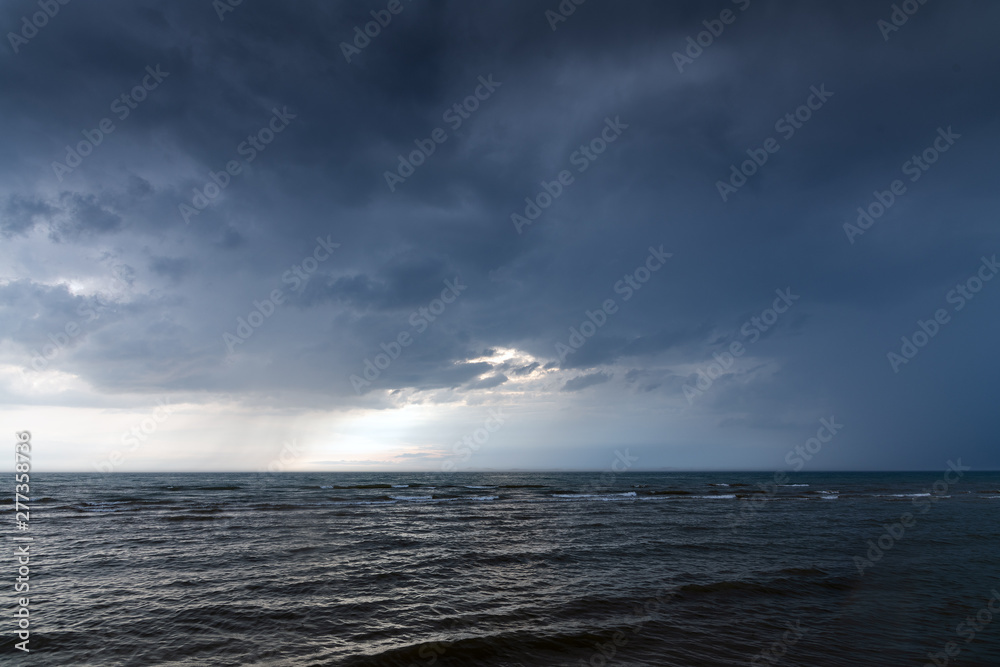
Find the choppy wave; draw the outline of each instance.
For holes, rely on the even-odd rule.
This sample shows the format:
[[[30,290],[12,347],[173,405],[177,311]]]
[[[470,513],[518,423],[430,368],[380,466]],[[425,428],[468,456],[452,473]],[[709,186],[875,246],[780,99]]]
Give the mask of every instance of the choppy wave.
[[[953,627],[988,596],[1000,541],[991,509],[1000,508],[1000,475],[968,473],[904,538],[862,575],[856,566],[887,523],[906,510],[891,505],[920,497],[939,475],[802,474],[794,479],[810,488],[774,487],[772,474],[623,474],[611,480],[599,474],[307,474],[258,478],[238,475],[107,476],[100,485],[76,482],[79,476],[38,476],[39,521],[32,520],[49,582],[73,581],[72,590],[47,589],[45,615],[72,620],[55,635],[37,634],[46,667],[147,664],[397,667],[473,667],[563,667],[584,664],[722,667],[745,664],[782,637],[791,622],[810,628],[781,664],[821,667],[899,665],[941,649]],[[970,665],[1000,665],[1000,642],[987,630],[960,657]],[[617,653],[609,659],[596,648],[612,645]],[[953,604],[914,604],[936,598]]]

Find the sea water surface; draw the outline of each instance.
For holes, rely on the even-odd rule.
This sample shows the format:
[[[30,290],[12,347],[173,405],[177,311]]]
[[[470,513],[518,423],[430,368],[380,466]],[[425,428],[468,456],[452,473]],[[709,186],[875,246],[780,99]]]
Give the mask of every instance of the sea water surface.
[[[33,474],[31,482],[31,654],[12,658],[15,623],[6,621],[4,664],[117,666],[124,665],[426,666],[647,665],[665,666],[806,665],[811,666],[1000,665],[1000,612],[989,612],[990,599],[1000,587],[1000,473],[934,473],[790,473],[787,485],[776,486],[772,474],[730,473],[276,474]]]

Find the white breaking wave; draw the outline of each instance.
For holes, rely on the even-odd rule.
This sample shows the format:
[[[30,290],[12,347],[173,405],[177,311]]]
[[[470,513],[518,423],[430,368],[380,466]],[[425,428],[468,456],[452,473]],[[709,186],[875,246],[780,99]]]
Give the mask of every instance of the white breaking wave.
[[[929,493],[910,493],[906,494],[890,494],[880,495],[876,497],[928,497],[932,495]]]
[[[566,499],[587,499],[594,498],[602,500],[607,500],[616,498],[633,497],[637,496],[636,492],[624,492],[626,493],[610,494],[552,494],[552,497]]]
[[[462,500],[481,501],[497,500],[500,496],[476,496],[464,497],[442,498],[435,498],[432,496],[390,496],[394,501],[417,502],[428,502],[432,503],[451,502]]]

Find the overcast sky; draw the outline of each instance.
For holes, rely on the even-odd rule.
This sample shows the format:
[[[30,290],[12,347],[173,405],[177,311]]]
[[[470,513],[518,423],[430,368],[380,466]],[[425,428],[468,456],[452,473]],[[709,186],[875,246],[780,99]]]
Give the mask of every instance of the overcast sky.
[[[0,418],[12,444],[14,430],[32,430],[36,467],[49,470],[361,470],[610,469],[620,450],[632,469],[789,469],[795,447],[815,449],[803,470],[944,469],[951,458],[978,469],[999,467],[997,391],[1000,288],[997,272],[999,6],[980,2],[903,3],[911,16],[885,2],[562,2],[449,2],[441,1],[176,3],[114,0],[98,3],[17,0],[0,6],[0,118]]]

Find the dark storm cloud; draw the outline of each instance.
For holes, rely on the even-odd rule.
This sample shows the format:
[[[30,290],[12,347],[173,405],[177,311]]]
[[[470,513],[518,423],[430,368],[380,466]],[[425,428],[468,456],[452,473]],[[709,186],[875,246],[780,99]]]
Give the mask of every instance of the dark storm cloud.
[[[507,362],[498,367],[502,370],[515,376],[523,376],[531,373],[540,367],[539,362],[533,362],[529,364],[519,365]]]
[[[51,333],[61,333],[69,323],[77,323],[77,327],[91,323],[98,319],[98,311],[104,310],[108,304],[96,299],[73,295],[65,285],[49,287],[21,280],[0,286],[0,305],[5,311],[3,334],[5,338],[27,345],[48,343],[47,336]]]
[[[150,258],[149,267],[152,272],[158,275],[167,277],[176,283],[193,270],[193,264],[189,259],[181,257],[179,258],[170,257],[154,256]]]
[[[52,367],[72,368],[101,391],[183,390],[316,397],[323,405],[349,406],[375,389],[503,389],[543,368],[583,373],[564,388],[652,396],[685,404],[681,386],[736,341],[747,344],[747,357],[689,408],[713,423],[759,428],[832,407],[855,414],[855,432],[876,433],[930,453],[943,426],[902,420],[937,399],[896,381],[884,357],[987,254],[997,253],[995,175],[997,90],[996,6],[927,3],[886,41],[875,22],[889,17],[892,3],[587,2],[553,32],[544,12],[558,3],[412,2],[347,63],[341,46],[385,4],[241,4],[220,19],[210,3],[174,5],[147,1],[66,4],[35,36],[0,61],[0,107],[9,140],[0,168],[0,236],[27,249],[3,292],[13,318],[51,313],[7,337],[23,346],[38,345],[80,299],[56,284],[72,280],[102,289],[108,270],[96,257],[134,267],[135,275],[114,322],[88,334]],[[969,396],[989,394],[997,357],[981,332],[995,329],[996,294],[988,290],[904,372]],[[843,227],[898,178],[908,187],[883,217],[850,244]],[[750,345],[739,329],[789,285],[802,300]],[[347,379],[403,332],[414,338],[359,398]],[[679,73],[674,57],[725,8],[735,11],[736,20]],[[619,308],[582,347],[560,359],[555,347],[609,298]],[[962,137],[912,183],[900,168],[948,127]],[[231,354],[222,339],[277,289],[286,298]],[[781,145],[724,203],[717,186],[772,137]],[[627,299],[615,286],[662,244],[674,256]],[[574,178],[520,235],[511,221],[565,170]],[[457,276],[469,287],[418,333],[409,317],[432,303]],[[971,399],[961,404],[971,441],[986,443],[996,415]],[[823,87],[832,94],[790,137],[775,126]],[[307,269],[318,237],[341,244],[298,291],[285,275]],[[94,134],[104,118],[115,125],[67,175],[52,167]],[[391,191],[385,177],[429,141],[435,150]],[[579,152],[616,119],[628,127],[592,161]],[[35,3],[15,1],[0,8],[0,27],[16,32]],[[517,348],[538,361],[472,362],[494,348]],[[281,132],[263,132],[276,111],[291,118]],[[267,138],[235,175],[226,167]],[[200,193],[206,204],[186,221],[179,205],[193,205]],[[147,67],[166,73],[152,89]],[[614,378],[597,367],[620,366]]]
[[[562,390],[568,392],[572,392],[579,391],[592,386],[608,382],[613,376],[609,373],[593,373],[576,377],[566,381]]]
[[[110,209],[108,198],[91,195],[82,195],[78,193],[65,193],[61,198],[62,208],[66,218],[55,223],[52,235],[54,240],[77,237],[84,234],[105,234],[119,231],[123,225],[122,217]]]
[[[14,194],[8,196],[0,227],[0,232],[5,236],[23,235],[32,230],[38,222],[48,222],[51,230],[51,238],[56,241],[69,237],[77,237],[83,234],[96,234],[118,232],[123,224],[122,218],[108,207],[110,202],[107,197],[64,192],[52,203],[35,198],[30,199]]]
[[[56,210],[43,200],[32,198],[25,198],[16,194],[11,194],[7,199],[3,212],[3,216],[0,220],[0,233],[5,237],[9,238],[15,235],[24,235],[33,228],[37,221],[53,214]]]
[[[652,392],[663,388],[675,392],[681,392],[684,382],[693,379],[679,376],[664,370],[629,369],[624,376],[626,383],[635,387],[638,392]]]
[[[502,374],[498,374],[467,384],[466,388],[470,390],[485,389],[496,387],[508,381],[508,377]]]

